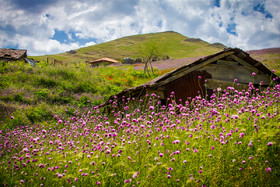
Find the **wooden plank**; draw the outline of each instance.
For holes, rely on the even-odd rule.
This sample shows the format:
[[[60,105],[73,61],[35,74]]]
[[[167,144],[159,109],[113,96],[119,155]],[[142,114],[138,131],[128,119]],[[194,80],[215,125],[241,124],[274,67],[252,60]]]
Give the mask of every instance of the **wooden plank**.
[[[238,65],[238,62],[234,61],[220,60],[218,60],[217,63],[219,65]]]
[[[230,52],[226,52],[209,59],[205,60],[203,63],[199,64],[196,65],[187,69],[183,69],[179,72],[174,72],[174,74],[168,78],[162,81],[158,80],[160,81],[156,83],[155,84],[154,86],[160,86],[172,81],[178,79],[178,78],[188,74],[189,73],[205,66],[213,62],[230,55],[234,53],[234,51],[228,51]]]
[[[245,84],[239,83],[239,86],[236,85],[238,84],[233,82],[227,81],[218,80],[212,79],[207,79],[207,84],[206,82],[204,86],[208,88],[208,89],[212,89],[213,90],[219,88],[221,88],[223,90],[227,89],[229,87],[233,87],[238,90],[243,90],[243,89],[247,90],[249,88],[248,84]]]
[[[243,58],[247,57],[247,56],[244,52],[240,51],[241,52],[237,54],[238,57]]]
[[[233,58],[240,63],[245,66],[253,68],[254,72],[256,73],[260,71],[260,70],[247,62],[240,58],[234,55],[231,55],[232,57]]]
[[[261,62],[257,62],[257,63],[253,65],[256,67],[257,67],[263,64]]]
[[[245,83],[253,82],[258,84],[262,81],[264,84],[269,85],[270,81],[270,78],[261,72],[257,72],[256,76],[252,77],[252,73],[254,70],[252,66],[249,67],[245,66],[224,65],[222,65],[210,64],[206,66],[200,69],[199,68],[199,72],[204,70],[211,74],[213,79],[214,79],[233,82],[235,78],[236,80],[237,78],[238,82]]]

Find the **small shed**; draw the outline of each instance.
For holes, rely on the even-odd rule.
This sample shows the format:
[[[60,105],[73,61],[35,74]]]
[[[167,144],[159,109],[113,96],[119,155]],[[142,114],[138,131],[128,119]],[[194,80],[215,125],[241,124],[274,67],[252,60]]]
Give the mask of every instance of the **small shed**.
[[[212,94],[214,89],[219,88],[223,90],[230,86],[240,90],[247,89],[250,82],[259,88],[260,82],[263,88],[269,86],[272,78],[278,77],[260,62],[254,59],[247,53],[237,48],[227,48],[220,52],[205,57],[189,63],[183,66],[142,85],[130,89],[126,89],[114,96],[111,96],[109,100],[113,100],[114,98],[118,98],[121,100],[123,96],[136,99],[148,93],[154,93],[161,97],[163,104],[169,96],[171,92],[175,92],[175,96],[176,100],[182,99],[183,102],[198,95],[205,96],[207,90],[208,95]],[[107,101],[105,105],[109,104]],[[280,83],[279,79],[276,80]]]
[[[27,50],[21,49],[14,49],[4,48],[0,48],[0,61],[12,61],[25,59],[27,56]]]
[[[93,66],[96,66],[97,67],[101,65],[105,66],[114,64],[118,64],[120,63],[116,60],[109,58],[103,58],[99,59],[87,62]]]

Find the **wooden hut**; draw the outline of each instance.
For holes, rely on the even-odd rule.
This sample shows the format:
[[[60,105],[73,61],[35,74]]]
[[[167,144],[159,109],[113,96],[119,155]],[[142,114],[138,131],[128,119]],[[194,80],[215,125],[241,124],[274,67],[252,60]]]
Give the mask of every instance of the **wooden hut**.
[[[115,96],[111,96],[110,100],[116,98],[129,97],[133,97],[136,99],[148,93],[154,93],[161,97],[163,103],[170,95],[170,93],[174,91],[176,100],[182,99],[183,102],[198,95],[202,95],[205,96],[207,90],[208,95],[212,94],[214,89],[219,88],[223,90],[229,87],[233,87],[240,90],[248,88],[250,82],[254,84],[258,87],[260,83],[265,87],[269,86],[272,78],[278,77],[260,62],[254,59],[247,53],[237,48],[228,48],[213,55],[210,55],[185,65],[142,85],[130,89],[126,89],[119,93]],[[279,79],[276,80],[280,83]]]
[[[12,49],[4,48],[0,48],[0,61],[8,61],[21,60],[27,57],[27,50],[21,49]]]
[[[104,66],[115,64],[118,64],[119,62],[113,59],[109,58],[103,58],[99,59],[92,61],[87,62],[93,66],[97,66],[96,67],[103,65]]]

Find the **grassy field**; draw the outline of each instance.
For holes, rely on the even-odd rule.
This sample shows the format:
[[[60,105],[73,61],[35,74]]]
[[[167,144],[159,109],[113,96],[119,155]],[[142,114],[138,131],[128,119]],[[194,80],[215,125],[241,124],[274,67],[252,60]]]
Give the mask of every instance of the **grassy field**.
[[[1,75],[0,80],[0,113],[1,129],[8,127],[12,128],[19,124],[26,125],[50,121],[53,120],[53,114],[60,113],[66,115],[72,114],[77,108],[80,109],[100,104],[107,100],[112,95],[114,95],[126,88],[130,88],[144,83],[166,72],[167,71],[157,71],[150,77],[142,72],[144,70],[134,70],[132,66],[89,68],[89,65],[82,63],[74,65],[64,66],[50,66],[42,63],[33,68],[33,67],[22,62],[14,62],[10,63],[0,63],[0,70]],[[15,116],[17,120],[8,120],[11,115]]]
[[[117,59],[121,62],[124,57],[128,57],[135,58],[139,57],[139,46],[143,45],[146,42],[152,40],[160,41],[162,46],[164,46],[166,56],[167,55],[173,59],[193,57],[200,56],[209,55],[216,52],[220,51],[224,47],[217,45],[212,45],[206,42],[199,39],[192,39],[175,32],[169,32],[155,33],[130,36],[125,37],[111,41],[75,50],[75,54],[67,53],[69,52],[53,55],[41,56],[33,57],[34,59],[42,61],[46,61],[47,57],[51,57],[55,59],[63,61],[65,63],[76,63],[88,61],[93,60],[100,58],[107,57]]]
[[[4,186],[120,186],[280,186],[279,154],[280,112],[280,84],[258,93],[258,88],[251,87],[246,91],[237,91],[231,88],[223,92],[216,92],[209,102],[199,96],[185,103],[177,103],[173,102],[174,95],[170,94],[170,104],[164,107],[158,106],[158,97],[154,94],[145,96],[149,105],[143,108],[145,101],[139,101],[139,105],[129,105],[133,98],[123,98],[128,104],[119,112],[113,111],[108,115],[104,114],[96,107],[83,112],[77,109],[71,117],[64,118],[60,114],[52,116],[55,121],[45,124],[37,124],[26,126],[21,125],[11,130],[1,130],[0,143],[0,184]],[[10,120],[17,120],[18,116],[12,116]],[[118,105],[113,100],[112,107]]]

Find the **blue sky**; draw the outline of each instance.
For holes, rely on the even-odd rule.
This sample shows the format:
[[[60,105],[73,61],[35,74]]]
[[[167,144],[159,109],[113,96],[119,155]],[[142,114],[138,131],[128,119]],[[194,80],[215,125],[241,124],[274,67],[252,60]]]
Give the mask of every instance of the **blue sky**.
[[[54,54],[63,52],[116,39],[122,37],[132,35],[156,32],[171,31],[176,31],[188,37],[196,38],[200,38],[210,43],[219,42],[230,47],[236,47],[246,50],[260,49],[274,47],[280,47],[280,0],[78,0],[0,0],[0,48],[6,47],[28,49],[28,55],[37,55]]]

